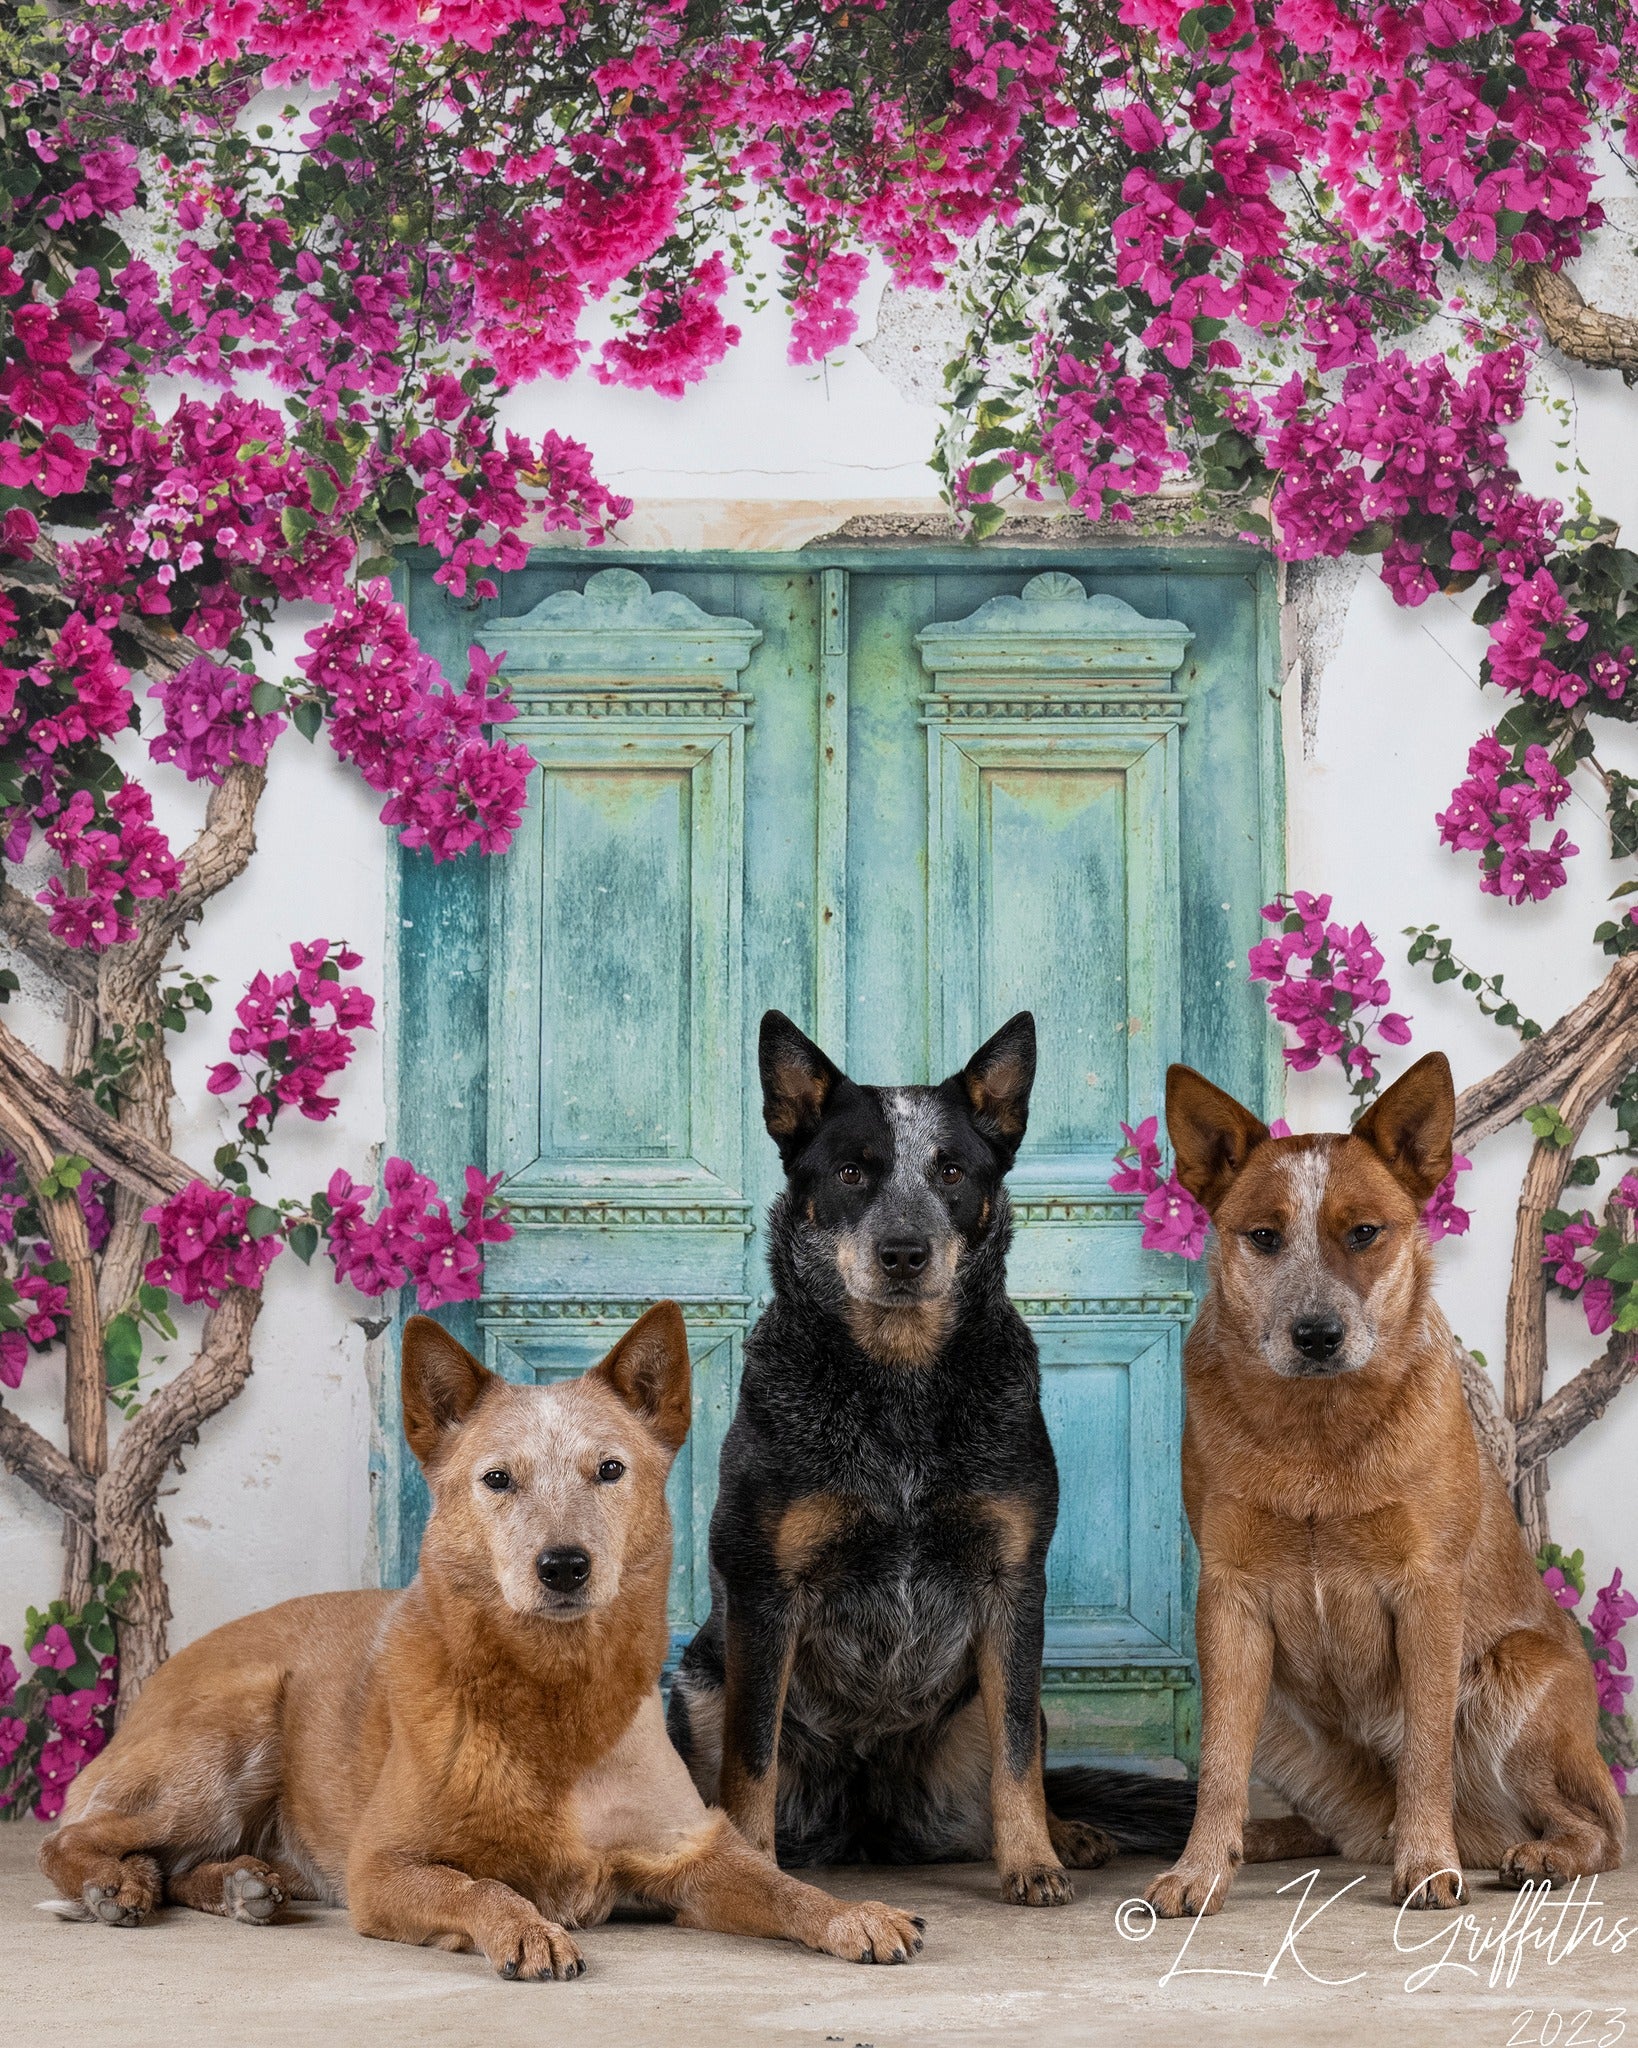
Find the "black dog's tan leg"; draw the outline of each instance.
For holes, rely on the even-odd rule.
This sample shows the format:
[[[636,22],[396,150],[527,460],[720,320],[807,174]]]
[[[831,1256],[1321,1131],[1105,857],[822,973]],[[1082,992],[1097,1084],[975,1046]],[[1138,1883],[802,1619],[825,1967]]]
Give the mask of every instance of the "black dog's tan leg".
[[[1054,1848],[1045,1797],[1041,1733],[1040,1672],[1044,1633],[1044,1579],[1038,1570],[1020,1574],[996,1600],[978,1647],[979,1686],[991,1747],[991,1794],[995,1857],[1003,1900],[1021,1905],[1050,1906],[1070,1902],[1074,1887]]]
[[[617,1881],[651,1902],[674,1909],[680,1926],[750,1936],[789,1939],[816,1950],[859,1963],[904,1963],[922,1947],[923,1920],[881,1903],[844,1901],[781,1871],[770,1859],[753,1850],[725,1817],[717,1816],[706,1833],[670,1856],[623,1854]]]
[[[741,1598],[730,1598],[725,1617],[725,1692],[723,1708],[720,1801],[746,1841],[771,1860],[776,1853],[779,1738],[795,1646],[795,1631],[789,1610],[770,1601],[753,1604]]]
[[[1153,1880],[1144,1894],[1161,1918],[1214,1913],[1220,1909],[1241,1860],[1252,1763],[1271,1681],[1274,1640],[1269,1618],[1253,1583],[1241,1573],[1203,1569],[1197,1603],[1196,1627],[1203,1710],[1200,1778],[1195,1820],[1182,1856],[1174,1867]]]

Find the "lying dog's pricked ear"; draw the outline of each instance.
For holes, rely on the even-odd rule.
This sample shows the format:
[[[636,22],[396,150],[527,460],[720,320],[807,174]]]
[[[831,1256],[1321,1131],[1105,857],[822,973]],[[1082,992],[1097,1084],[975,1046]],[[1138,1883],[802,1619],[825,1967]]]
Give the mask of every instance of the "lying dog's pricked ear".
[[[975,1052],[963,1070],[945,1085],[959,1092],[980,1129],[1001,1156],[1003,1171],[1009,1169],[1026,1132],[1029,1103],[1036,1070],[1037,1046],[1034,1014],[1022,1011],[1010,1019]]]
[[[1180,1181],[1212,1213],[1255,1148],[1270,1137],[1268,1129],[1251,1111],[1189,1067],[1174,1063],[1168,1070],[1166,1090],[1166,1120]]]
[[[784,1013],[771,1009],[763,1016],[759,1039],[759,1061],[765,1126],[779,1149],[782,1162],[788,1169],[806,1148],[817,1129],[834,1086],[845,1078],[835,1064]]]
[[[664,1300],[646,1312],[588,1377],[602,1381],[643,1420],[665,1447],[674,1454],[687,1436],[691,1417],[691,1372],[686,1329],[682,1312],[675,1302]]]
[[[1354,1127],[1353,1136],[1367,1144],[1419,1205],[1424,1204],[1450,1172],[1455,1122],[1455,1095],[1449,1063],[1442,1051],[1426,1054],[1384,1092]]]
[[[415,1314],[405,1324],[401,1350],[402,1416],[406,1437],[418,1462],[425,1468],[437,1453],[446,1432],[462,1422],[497,1378],[432,1318]]]

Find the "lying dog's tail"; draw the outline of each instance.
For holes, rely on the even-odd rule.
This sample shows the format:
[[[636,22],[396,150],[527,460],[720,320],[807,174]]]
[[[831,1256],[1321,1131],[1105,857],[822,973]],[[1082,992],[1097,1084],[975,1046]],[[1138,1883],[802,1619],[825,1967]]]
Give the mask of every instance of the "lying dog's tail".
[[[1142,1772],[1068,1765],[1044,1771],[1046,1799],[1050,1811],[1063,1819],[1082,1821],[1105,1831],[1124,1850],[1177,1854],[1184,1847],[1195,1814],[1196,1786],[1190,1781]]]

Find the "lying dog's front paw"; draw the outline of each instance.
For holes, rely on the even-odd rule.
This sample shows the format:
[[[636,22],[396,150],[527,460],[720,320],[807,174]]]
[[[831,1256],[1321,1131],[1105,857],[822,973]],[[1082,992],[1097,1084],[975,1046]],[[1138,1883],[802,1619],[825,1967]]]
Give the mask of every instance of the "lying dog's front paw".
[[[906,1963],[922,1949],[925,1921],[919,1916],[906,1914],[879,1902],[867,1901],[837,1913],[825,1926],[820,1945],[823,1951],[849,1961],[861,1963]]]
[[[543,1919],[501,1937],[495,1945],[484,1944],[498,1975],[510,1980],[526,1981],[572,1979],[585,1973],[586,1964],[575,1943],[561,1926]]]
[[[1221,1910],[1232,1880],[1232,1865],[1208,1866],[1181,1863],[1151,1881],[1143,1896],[1159,1918],[1210,1916]]]
[[[1412,1910],[1447,1910],[1464,1902],[1466,1894],[1455,1850],[1446,1853],[1403,1856],[1396,1862],[1392,1891],[1392,1902]]]
[[[1118,1853],[1118,1846],[1113,1837],[1087,1822],[1049,1816],[1049,1831],[1053,1849],[1062,1865],[1072,1869],[1092,1869],[1102,1867]]]
[[[1060,1906],[1072,1902],[1074,1897],[1073,1880],[1061,1866],[1042,1864],[1001,1871],[1000,1891],[1003,1901],[1017,1905],[1041,1907]]]

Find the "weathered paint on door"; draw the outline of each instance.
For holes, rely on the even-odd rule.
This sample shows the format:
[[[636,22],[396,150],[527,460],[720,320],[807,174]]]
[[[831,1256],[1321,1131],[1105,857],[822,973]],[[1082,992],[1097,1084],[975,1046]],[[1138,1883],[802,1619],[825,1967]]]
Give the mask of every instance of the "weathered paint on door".
[[[1158,1108],[1167,1061],[1184,1056],[1245,1096],[1270,1103],[1276,1063],[1239,966],[1277,872],[1279,805],[1267,577],[1243,550],[1028,556],[1011,550],[725,558],[539,556],[482,607],[452,603],[419,566],[408,577],[414,629],[453,673],[473,640],[504,653],[520,714],[510,730],[540,761],[523,830],[503,862],[399,863],[395,1143],[442,1176],[472,1157],[505,1174],[517,1235],[492,1255],[483,1300],[449,1321],[508,1376],[545,1379],[583,1369],[649,1300],[684,1301],[697,1375],[694,1429],[674,1476],[673,1627],[683,1636],[708,1608],[706,1538],[718,1450],[734,1401],[742,1339],[767,1290],[759,1223],[779,1181],[754,1082],[756,1023],[770,1004],[788,1010],[861,1080],[940,1079],[1016,1008],[1036,1011],[1042,1056],[1028,1139],[1012,1181],[1018,1225],[1010,1282],[1037,1335],[1064,1499],[1049,1568],[1047,1704],[1056,1747],[1188,1754],[1194,1745],[1190,1558],[1178,1491],[1179,1341],[1193,1302],[1187,1270],[1140,1248],[1136,1204],[1106,1186],[1121,1128]],[[382,1406],[381,1525],[385,1575],[407,1575],[425,1508],[389,1396]]]

